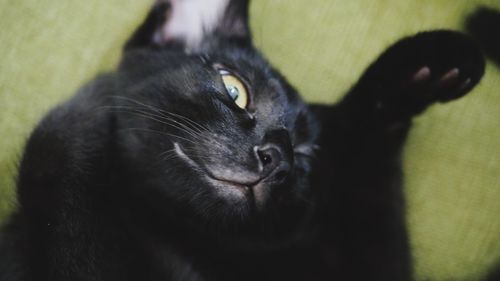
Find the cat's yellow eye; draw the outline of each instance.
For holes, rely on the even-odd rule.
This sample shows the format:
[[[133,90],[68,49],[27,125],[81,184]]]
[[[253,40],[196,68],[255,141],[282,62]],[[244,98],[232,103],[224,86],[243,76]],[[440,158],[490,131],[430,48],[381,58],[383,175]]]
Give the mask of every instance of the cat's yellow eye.
[[[221,76],[226,89],[229,96],[235,103],[239,108],[246,109],[249,100],[247,91],[245,86],[241,80],[229,72],[225,70],[218,70]]]

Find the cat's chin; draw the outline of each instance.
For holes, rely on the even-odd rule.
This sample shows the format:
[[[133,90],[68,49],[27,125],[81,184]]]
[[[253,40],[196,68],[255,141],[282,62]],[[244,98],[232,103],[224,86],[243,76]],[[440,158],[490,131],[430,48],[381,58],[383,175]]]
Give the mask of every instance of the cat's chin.
[[[174,143],[174,150],[178,156],[189,168],[197,174],[199,179],[210,188],[221,203],[218,208],[213,209],[207,226],[205,209],[200,209],[199,219],[203,220],[195,225],[204,225],[209,228],[213,227],[219,236],[221,229],[226,229],[227,233],[232,233],[234,239],[249,245],[272,242],[271,244],[275,244],[279,241],[288,241],[287,237],[296,232],[296,228],[302,223],[307,208],[302,201],[295,198],[296,192],[292,191],[293,184],[285,181],[286,177],[275,176],[271,177],[255,178],[245,176],[231,179],[218,176],[205,167],[199,164],[186,153],[180,143]],[[213,220],[214,216],[222,220]]]

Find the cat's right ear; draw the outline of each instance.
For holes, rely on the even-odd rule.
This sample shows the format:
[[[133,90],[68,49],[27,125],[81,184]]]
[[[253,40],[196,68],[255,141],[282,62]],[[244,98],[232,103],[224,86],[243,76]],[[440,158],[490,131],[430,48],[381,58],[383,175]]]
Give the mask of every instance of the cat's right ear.
[[[168,14],[171,9],[170,1],[156,1],[152,7],[143,23],[136,29],[132,35],[125,44],[124,49],[125,51],[147,47],[153,47],[157,44],[154,44],[154,35],[159,28],[165,23],[168,17]]]
[[[216,40],[232,40],[241,44],[251,44],[251,37],[248,20],[248,12],[249,0],[156,0],[146,19],[134,33],[125,46],[125,51],[147,47],[165,48],[172,47],[180,47],[189,52],[195,52],[199,50],[205,42]]]

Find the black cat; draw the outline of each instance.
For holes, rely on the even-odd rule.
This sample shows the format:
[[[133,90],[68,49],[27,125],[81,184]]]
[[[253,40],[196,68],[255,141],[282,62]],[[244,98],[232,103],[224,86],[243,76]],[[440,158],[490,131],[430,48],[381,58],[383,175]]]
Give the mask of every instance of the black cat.
[[[435,102],[445,102],[464,96],[478,83],[484,73],[484,61],[479,50],[468,37],[450,30],[423,33],[401,40],[381,55],[340,103],[334,106],[306,105],[278,71],[272,68],[252,44],[247,21],[248,3],[244,0],[198,1],[198,9],[185,1],[158,2],[126,45],[122,61],[116,72],[98,77],[69,101],[53,110],[43,119],[29,139],[21,162],[17,184],[19,207],[4,230],[0,243],[0,281],[47,280],[55,281],[104,280],[411,280],[412,272],[405,225],[401,181],[400,153],[413,118]]]

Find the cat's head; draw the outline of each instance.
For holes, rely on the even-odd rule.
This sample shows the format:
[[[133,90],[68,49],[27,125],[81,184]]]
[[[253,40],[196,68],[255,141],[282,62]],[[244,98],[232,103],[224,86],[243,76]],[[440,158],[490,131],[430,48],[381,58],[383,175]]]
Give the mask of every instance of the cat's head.
[[[247,237],[281,235],[295,228],[308,205],[308,176],[318,129],[307,107],[292,87],[263,57],[253,46],[247,22],[248,1],[207,0],[193,1],[172,1],[171,5],[159,2],[128,44],[118,73],[120,94],[116,97],[117,129],[123,166],[128,170],[135,193],[158,211],[177,218],[201,231],[207,230]]]

